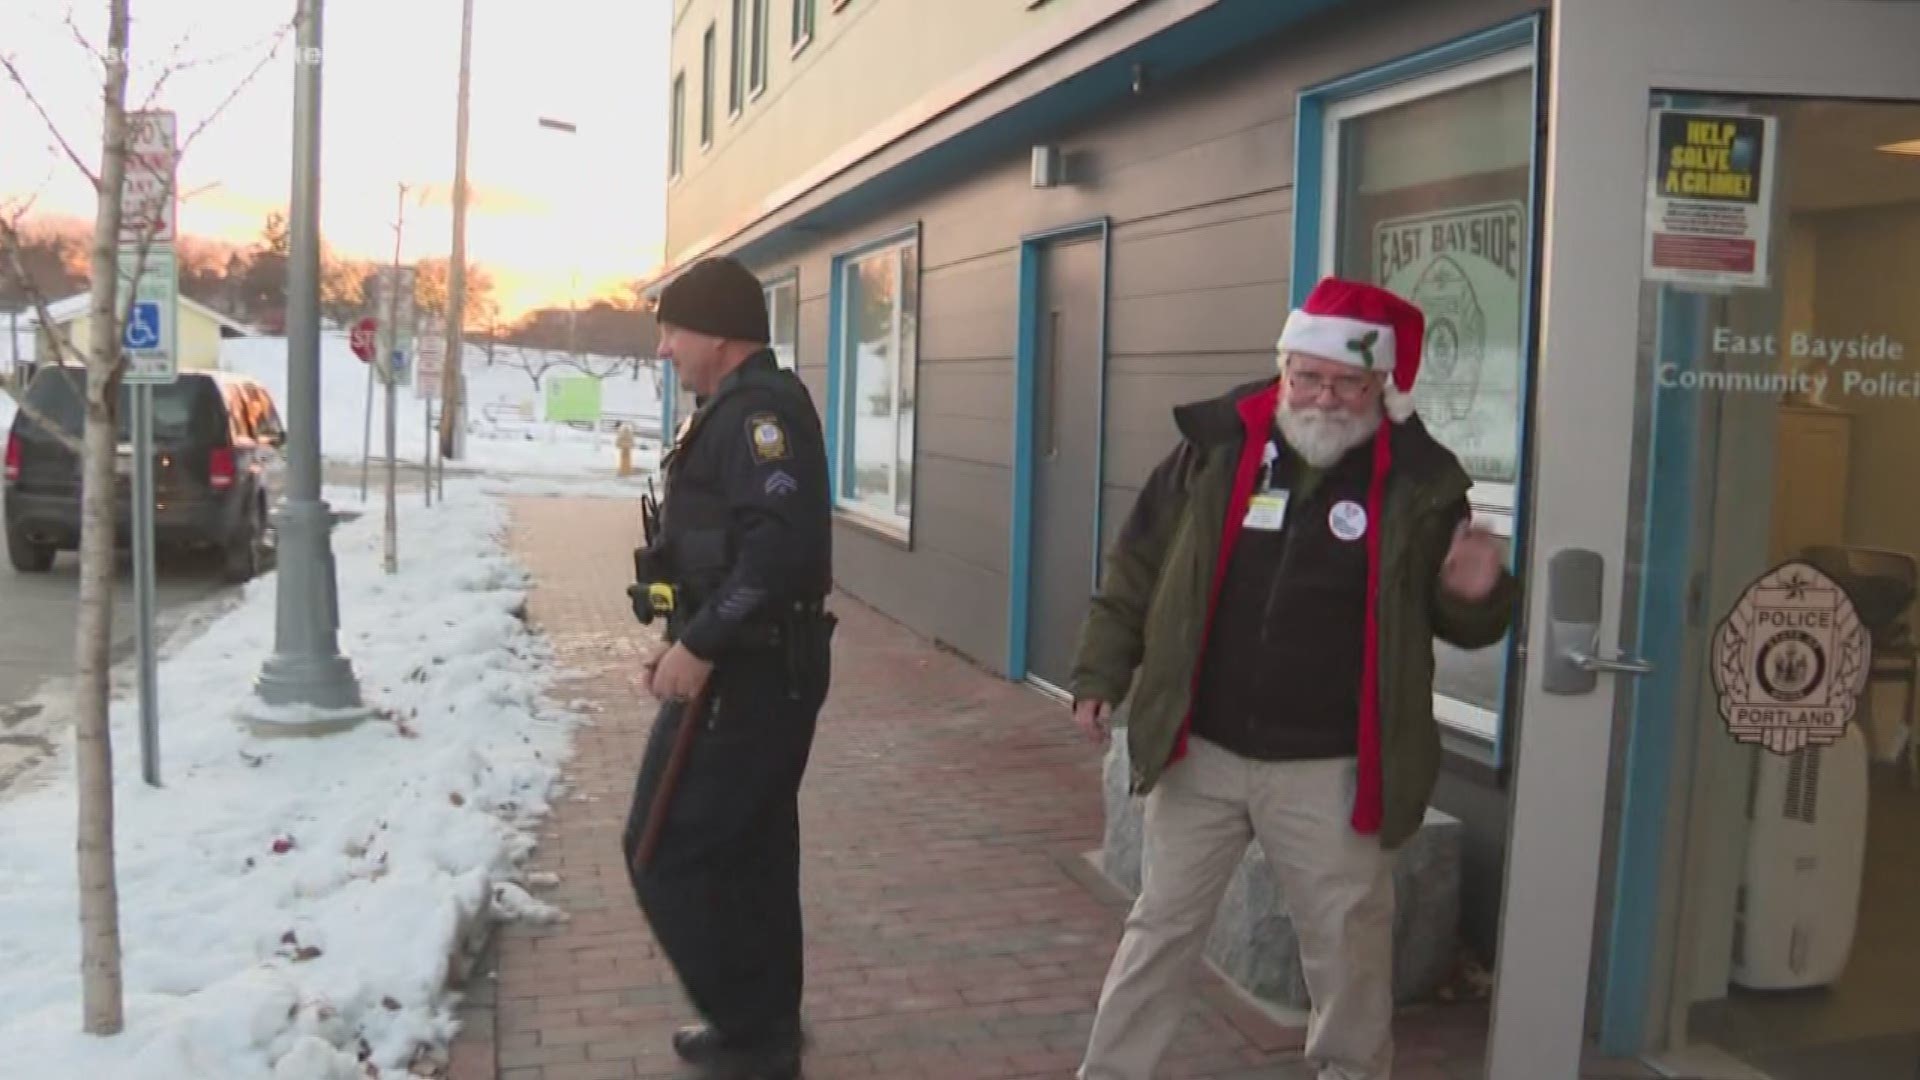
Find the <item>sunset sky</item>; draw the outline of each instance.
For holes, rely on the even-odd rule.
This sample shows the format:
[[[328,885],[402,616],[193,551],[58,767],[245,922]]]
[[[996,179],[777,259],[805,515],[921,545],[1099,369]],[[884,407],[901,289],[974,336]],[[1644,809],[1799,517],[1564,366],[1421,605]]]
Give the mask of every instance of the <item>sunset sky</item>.
[[[492,270],[505,316],[545,305],[564,306],[575,271],[582,299],[649,271],[661,258],[670,0],[475,0],[469,170],[468,258]],[[323,44],[322,232],[330,246],[350,255],[391,259],[399,181],[428,196],[407,206],[402,260],[448,254],[461,0],[326,0]],[[242,240],[256,237],[269,210],[286,206],[290,190],[295,39],[288,30],[274,58],[186,151],[180,163],[181,229],[188,234]],[[270,54],[276,34],[293,19],[294,0],[133,0],[131,107],[147,102],[161,70],[189,62],[168,78],[156,105],[177,111],[183,141]],[[94,169],[100,156],[98,71],[65,23],[69,14],[92,44],[104,47],[106,0],[0,0],[0,50],[13,57],[60,130]],[[36,211],[92,219],[92,187],[60,153],[19,86],[0,80],[0,201],[37,194]],[[542,115],[576,123],[578,134],[555,133],[536,125]]]

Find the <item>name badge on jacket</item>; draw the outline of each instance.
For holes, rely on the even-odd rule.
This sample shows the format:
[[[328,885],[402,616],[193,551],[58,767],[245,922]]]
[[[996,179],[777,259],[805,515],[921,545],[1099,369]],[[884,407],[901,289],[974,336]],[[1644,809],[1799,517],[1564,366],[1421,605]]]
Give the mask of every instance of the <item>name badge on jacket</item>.
[[[1242,524],[1242,528],[1266,531],[1279,531],[1283,526],[1290,493],[1284,490],[1270,490],[1254,494],[1250,501]]]

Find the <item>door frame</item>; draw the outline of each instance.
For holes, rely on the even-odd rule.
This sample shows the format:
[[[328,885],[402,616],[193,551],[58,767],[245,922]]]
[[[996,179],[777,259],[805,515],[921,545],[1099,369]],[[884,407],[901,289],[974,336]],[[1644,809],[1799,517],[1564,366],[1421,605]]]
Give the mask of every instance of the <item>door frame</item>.
[[[1058,242],[1096,236],[1101,247],[1096,334],[1098,382],[1097,391],[1092,565],[1088,592],[1096,591],[1100,577],[1104,500],[1111,261],[1111,219],[1102,215],[1022,235],[1018,255],[1017,316],[1013,380],[1014,416],[1006,677],[1014,681],[1028,680],[1028,630],[1032,603],[1031,596],[1034,495],[1034,427],[1043,261],[1048,248]]]
[[[1920,5],[1863,0],[1556,0],[1553,4],[1540,347],[1534,404],[1537,429],[1555,433],[1533,446],[1529,610],[1531,651],[1548,656],[1548,560],[1564,549],[1586,549],[1601,555],[1607,572],[1599,641],[1606,656],[1654,643],[1636,617],[1650,582],[1628,580],[1650,538],[1633,527],[1644,488],[1634,470],[1647,462],[1635,440],[1647,129],[1655,92],[1911,99],[1917,95],[1912,43],[1920,40]],[[1542,686],[1544,663],[1531,663],[1526,674],[1512,794],[1500,942],[1488,1066],[1494,1080],[1578,1075],[1591,1001],[1601,1001],[1601,1048],[1614,1053],[1644,1053],[1649,963],[1633,970],[1626,939],[1658,917],[1660,852],[1670,827],[1666,788],[1654,781],[1665,740],[1658,709],[1634,714],[1649,692],[1610,675],[1585,694],[1549,695]],[[1631,796],[1620,825],[1613,896],[1601,897],[1611,780]],[[1629,745],[1615,778],[1616,730]],[[1590,989],[1589,975],[1597,961],[1607,982]]]

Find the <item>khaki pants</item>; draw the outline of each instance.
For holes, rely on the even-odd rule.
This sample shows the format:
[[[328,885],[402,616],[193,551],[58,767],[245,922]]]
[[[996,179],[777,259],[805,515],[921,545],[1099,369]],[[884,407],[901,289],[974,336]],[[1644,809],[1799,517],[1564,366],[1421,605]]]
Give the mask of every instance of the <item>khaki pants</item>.
[[[1393,891],[1390,856],[1374,838],[1356,834],[1348,823],[1356,772],[1354,759],[1259,763],[1190,736],[1187,754],[1167,770],[1146,801],[1142,888],[1108,972],[1080,1076],[1081,1080],[1149,1080],[1180,1024],[1219,903],[1251,840],[1259,841],[1284,895],[1299,942],[1304,976],[1312,1003],[1305,1052],[1323,1080],[1386,1080],[1391,1066]]]

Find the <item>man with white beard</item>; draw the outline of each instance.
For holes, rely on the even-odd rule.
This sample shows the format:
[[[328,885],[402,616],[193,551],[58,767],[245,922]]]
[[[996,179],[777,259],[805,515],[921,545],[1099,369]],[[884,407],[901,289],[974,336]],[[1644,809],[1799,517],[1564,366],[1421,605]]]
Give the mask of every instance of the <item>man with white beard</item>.
[[[1392,1069],[1393,852],[1420,828],[1442,752],[1431,706],[1435,637],[1469,650],[1494,645],[1508,632],[1519,594],[1493,536],[1471,523],[1468,474],[1415,416],[1411,398],[1424,340],[1424,316],[1409,302],[1370,284],[1327,278],[1287,320],[1277,345],[1279,375],[1173,410],[1182,441],[1151,474],[1107,559],[1107,571],[1083,629],[1072,679],[1075,722],[1099,744],[1122,701],[1133,792],[1146,798],[1142,885],[1110,967],[1080,1072],[1080,1080],[1147,1080],[1174,1036],[1221,897],[1249,842],[1258,840],[1286,898],[1312,1003],[1305,1053],[1321,1080],[1384,1080]]]

